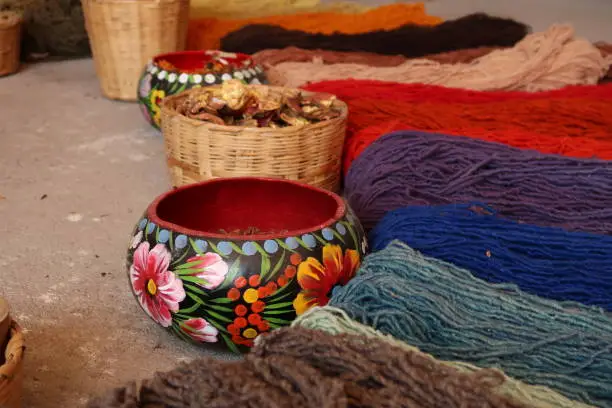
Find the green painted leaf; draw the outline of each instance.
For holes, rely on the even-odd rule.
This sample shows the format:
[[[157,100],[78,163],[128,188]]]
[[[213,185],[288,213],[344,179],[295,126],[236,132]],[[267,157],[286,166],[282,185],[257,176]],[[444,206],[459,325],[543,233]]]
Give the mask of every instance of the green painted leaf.
[[[187,283],[183,283],[183,286],[189,290],[187,291],[190,291],[199,294],[203,296],[208,297],[208,294],[199,288],[193,285]]]
[[[290,324],[292,322],[282,319],[275,318],[269,317],[267,317],[264,319],[271,323],[274,323],[280,325],[286,326]]]
[[[273,278],[277,275],[280,269],[281,269],[285,262],[285,251],[283,251],[280,258],[275,265],[270,274],[270,277]]]
[[[266,255],[265,257],[262,253],[261,259],[261,263],[260,276],[262,281],[267,281],[267,276],[269,272],[271,267],[271,263],[270,258]]]
[[[207,313],[211,316],[220,321],[228,323],[232,323],[234,321],[211,310],[207,310]]]
[[[312,248],[308,247],[302,239],[298,237],[296,237],[296,239],[300,246],[304,247],[303,248],[308,250],[312,252],[315,248]]]
[[[209,309],[213,309],[222,312],[229,313],[233,314],[234,312],[233,308],[226,307],[212,304],[208,304],[207,306]]]
[[[160,230],[159,227],[156,227],[155,230],[155,239],[158,243],[159,241],[159,234]]]
[[[186,292],[187,296],[188,296],[195,302],[201,305],[206,307],[207,306],[205,302],[200,298],[194,294],[189,292]]]
[[[217,288],[217,290],[221,289],[226,288],[232,285],[233,282],[238,275],[240,271],[240,257],[237,257],[233,263],[230,267],[226,276],[224,280],[221,285]]]
[[[352,226],[349,222],[345,221],[342,221],[341,224],[344,225],[349,232],[353,240],[355,248],[357,249],[360,247],[361,243],[362,242],[359,242],[354,230]]]
[[[179,275],[179,276],[181,280],[193,283],[200,284],[204,285],[208,283],[206,280],[198,277],[186,275]]]
[[[180,262],[182,262],[185,257],[189,252],[187,249],[185,249],[182,255],[172,263],[174,269],[176,264],[180,264]]]
[[[317,234],[310,234],[313,235],[318,242],[323,245],[326,245],[327,243],[328,242]]]
[[[192,313],[198,309],[201,305],[200,303],[195,303],[194,305],[188,308],[184,309],[180,309],[177,313],[178,314],[188,315]]]
[[[221,253],[215,244],[212,241],[208,243],[212,250],[217,254],[224,258],[227,258],[228,256]]]
[[[235,244],[236,243],[230,241],[229,243],[234,252],[235,252],[241,255],[246,255],[242,250],[242,249]]]
[[[226,335],[222,333],[221,336],[224,341],[228,347],[231,351],[237,354],[241,354],[240,350],[238,348]]]
[[[200,259],[196,261],[188,262],[180,265],[175,269],[181,270],[185,269],[189,269],[201,263]],[[193,270],[198,270],[196,269],[190,269]]]
[[[294,295],[293,291],[285,291],[284,289],[288,287],[290,285],[288,285],[276,292],[271,296],[270,297],[266,297],[266,303],[267,301],[269,305],[273,302],[277,302],[293,295]]]
[[[280,315],[292,313],[295,313],[295,311],[292,307],[291,309],[285,310],[273,310],[267,311],[267,310],[262,313],[266,318],[271,315]]]
[[[343,243],[345,243],[344,237],[335,230],[336,229],[331,228],[333,235],[339,240]]]
[[[284,302],[282,303],[278,303],[270,304],[266,305],[265,309],[266,311],[270,309],[279,309],[287,307],[293,307],[293,302]]]
[[[221,332],[225,333],[229,333],[225,327],[213,319],[206,320],[218,330]]]
[[[213,303],[225,304],[234,302],[234,301],[228,298],[224,297],[222,298],[218,298],[210,299],[209,301]]]
[[[170,251],[173,252],[174,250],[174,244],[173,235],[172,231],[169,231],[169,237],[168,244],[169,242]]]

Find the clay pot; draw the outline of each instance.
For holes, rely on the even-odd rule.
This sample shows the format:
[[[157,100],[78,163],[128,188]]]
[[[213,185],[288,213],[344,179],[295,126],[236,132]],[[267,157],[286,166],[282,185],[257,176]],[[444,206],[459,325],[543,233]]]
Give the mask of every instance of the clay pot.
[[[146,66],[139,81],[138,100],[146,120],[155,128],[160,129],[160,103],[164,97],[179,93],[190,88],[220,84],[228,79],[238,79],[248,84],[267,84],[266,76],[263,69],[254,62],[251,57],[245,54],[226,53],[219,51],[184,51],[158,55]],[[175,69],[168,69],[164,62],[170,63]]]
[[[259,334],[290,324],[295,317],[313,306],[326,304],[335,287],[345,284],[354,276],[367,248],[366,240],[361,224],[343,199],[332,192],[292,181],[264,178],[245,177],[216,179],[181,187],[158,197],[148,208],[134,229],[127,255],[127,268],[132,291],[147,315],[160,325],[185,340],[198,343],[222,343],[235,352],[247,350]]]

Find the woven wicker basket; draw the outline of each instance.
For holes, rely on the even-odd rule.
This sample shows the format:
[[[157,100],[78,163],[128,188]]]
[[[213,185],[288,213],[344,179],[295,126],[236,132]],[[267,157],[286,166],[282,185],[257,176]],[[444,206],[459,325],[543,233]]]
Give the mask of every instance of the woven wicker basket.
[[[18,14],[9,12],[0,12],[0,76],[8,75],[14,73],[19,69],[20,63],[20,51],[21,35],[22,19]]]
[[[14,320],[11,327],[11,333],[5,353],[5,363],[0,366],[0,407],[5,408],[20,408],[21,404],[23,377],[23,364],[25,345],[23,333],[21,329]]]
[[[86,26],[97,73],[103,93],[108,98],[136,102],[138,81],[147,62],[155,55],[168,52],[181,51],[185,49],[189,12],[189,0],[82,0]]]
[[[166,148],[167,162],[174,187],[215,178],[249,176],[275,177],[298,181],[336,192],[340,189],[340,172],[343,147],[346,131],[348,109],[345,103],[336,100],[336,105],[343,113],[337,118],[313,124],[274,129],[268,128],[252,128],[216,125],[186,117],[176,112],[176,106],[198,88],[163,99],[161,121]],[[268,87],[274,92],[295,93],[299,90],[279,87]]]

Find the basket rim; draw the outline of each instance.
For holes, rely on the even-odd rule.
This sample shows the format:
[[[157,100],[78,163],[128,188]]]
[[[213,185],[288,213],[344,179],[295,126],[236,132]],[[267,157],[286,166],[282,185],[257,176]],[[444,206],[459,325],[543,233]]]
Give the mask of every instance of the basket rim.
[[[81,0],[82,3],[98,3],[104,5],[111,4],[115,5],[136,4],[140,4],[163,3],[182,3],[191,1],[189,0]]]
[[[311,123],[300,126],[289,126],[282,128],[276,128],[262,127],[264,128],[239,126],[221,125],[215,124],[187,117],[178,113],[175,109],[169,106],[172,102],[186,97],[191,94],[200,92],[204,89],[215,87],[219,87],[222,85],[214,85],[198,88],[193,88],[164,98],[161,103],[161,109],[162,113],[180,118],[186,123],[194,127],[204,127],[209,131],[236,132],[247,131],[252,134],[263,134],[268,135],[272,133],[278,134],[291,133],[298,131],[302,132],[306,130],[317,128],[344,121],[347,119],[349,109],[347,104],[343,101],[338,99],[336,95],[327,93],[306,91],[300,88],[296,88],[268,85],[259,85],[251,84],[245,86],[250,87],[268,88],[275,90],[301,93],[304,95],[329,95],[335,97],[334,105],[337,105],[341,112],[340,115],[334,118],[315,123]]]
[[[19,324],[15,320],[11,320],[11,326],[8,343],[5,352],[5,363],[0,366],[0,384],[1,386],[3,381],[11,381],[15,374],[22,364],[25,350],[25,340],[23,330]]]
[[[148,219],[159,227],[186,235],[190,237],[222,239],[237,241],[242,241],[246,240],[257,241],[279,238],[286,238],[295,236],[299,236],[320,230],[333,224],[345,215],[347,211],[347,205],[340,195],[328,190],[302,182],[282,178],[251,176],[242,176],[238,177],[226,177],[210,179],[195,183],[187,184],[170,190],[160,195],[147,207],[146,216]],[[177,193],[185,190],[198,188],[207,185],[229,181],[262,181],[283,184],[289,184],[303,188],[312,190],[332,198],[336,202],[337,206],[336,211],[332,217],[320,223],[307,228],[292,230],[282,233],[244,235],[236,234],[224,234],[195,230],[161,219],[157,213],[157,209],[160,203],[165,199]]]

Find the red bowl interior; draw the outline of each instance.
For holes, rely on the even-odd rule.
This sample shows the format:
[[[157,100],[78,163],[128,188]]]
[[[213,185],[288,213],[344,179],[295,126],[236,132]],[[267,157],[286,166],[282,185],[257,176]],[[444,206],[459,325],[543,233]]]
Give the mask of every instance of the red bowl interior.
[[[214,55],[209,54],[205,51],[182,51],[158,55],[153,60],[154,63],[164,60],[172,64],[180,71],[191,71],[201,69],[205,64],[214,60]],[[236,57],[232,57],[223,55],[222,58],[229,62],[232,65],[236,67],[241,67],[248,62],[252,63],[252,59],[249,55],[245,54],[234,53]]]
[[[334,194],[325,190],[287,180],[245,177],[220,179],[185,186],[162,195],[150,206],[148,216],[151,221],[163,228],[188,235],[235,239],[245,239],[245,235],[225,234],[219,231],[246,230],[253,227],[257,227],[262,234],[248,235],[248,239],[257,240],[300,235],[320,229],[331,224],[344,214],[345,206],[341,198]]]

